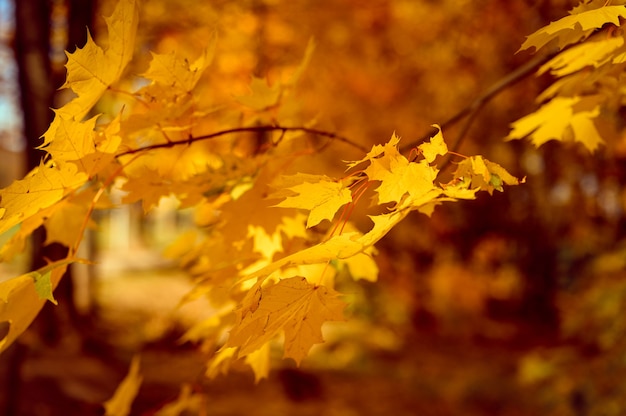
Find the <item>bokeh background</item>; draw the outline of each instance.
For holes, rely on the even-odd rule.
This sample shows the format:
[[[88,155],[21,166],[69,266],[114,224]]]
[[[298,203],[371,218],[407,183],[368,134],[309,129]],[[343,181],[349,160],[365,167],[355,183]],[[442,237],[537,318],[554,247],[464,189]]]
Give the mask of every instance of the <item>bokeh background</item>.
[[[132,352],[142,349],[145,380],[132,414],[152,414],[160,405],[176,398],[181,384],[188,381],[205,400],[194,406],[209,415],[268,414],[353,415],[621,415],[626,413],[626,276],[624,139],[621,133],[592,155],[581,146],[551,142],[538,149],[524,141],[504,142],[510,123],[536,109],[535,98],[552,80],[531,75],[504,90],[481,109],[465,132],[464,120],[444,128],[444,135],[460,154],[481,154],[527,180],[525,184],[468,201],[438,206],[431,218],[415,213],[393,230],[378,246],[379,282],[356,282],[341,289],[351,295],[350,322],[327,327],[327,343],[317,348],[300,369],[280,360],[270,378],[255,385],[250,370],[243,366],[213,380],[203,379],[204,352],[196,345],[176,343],[185,328],[212,312],[202,303],[176,308],[181,297],[191,289],[191,282],[161,257],[162,251],[189,219],[166,200],[145,218],[139,206],[122,206],[100,215],[100,230],[85,244],[99,265],[74,269],[71,292],[57,296],[65,301],[58,307],[48,307],[16,346],[1,357],[0,406],[17,415],[97,414],[125,373]],[[271,82],[299,65],[311,38],[317,47],[297,89],[298,112],[316,121],[316,127],[336,132],[367,147],[386,142],[394,131],[407,143],[413,143],[463,109],[496,82],[533,57],[529,52],[516,53],[527,35],[564,15],[578,2],[561,0],[524,1],[334,0],[311,1],[255,0],[210,2],[147,0],[142,3],[137,50],[166,53],[174,50],[192,57],[217,33],[217,49],[204,92],[210,102],[220,103],[247,93],[251,76],[266,77]],[[1,0],[0,7],[0,181],[4,186],[27,170],[29,142],[24,128],[17,60],[20,54],[14,4]],[[73,50],[71,26],[77,2],[49,0],[48,48],[51,92],[64,81],[64,49]],[[342,173],[343,161],[362,157],[355,149],[339,143],[302,164],[302,170],[333,175]],[[105,32],[102,15],[110,15],[114,2],[90,2],[87,18],[94,37]],[[0,264],[0,278],[11,278],[29,265],[28,254],[9,264]],[[120,96],[107,95],[100,105],[105,109],[121,107]],[[140,58],[131,63],[130,73],[141,74],[148,66]],[[53,100],[63,100],[62,94],[52,92]]]

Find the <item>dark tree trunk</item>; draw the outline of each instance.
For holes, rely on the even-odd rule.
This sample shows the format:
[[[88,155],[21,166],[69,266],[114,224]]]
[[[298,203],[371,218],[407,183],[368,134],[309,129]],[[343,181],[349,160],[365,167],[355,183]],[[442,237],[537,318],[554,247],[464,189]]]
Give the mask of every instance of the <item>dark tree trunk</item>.
[[[68,20],[69,24],[68,31],[68,41],[67,50],[73,51],[76,46],[82,47],[87,42],[87,27],[91,31],[93,27],[93,21],[95,14],[97,1],[93,0],[69,0],[69,13]]]
[[[15,55],[18,67],[18,80],[20,88],[20,97],[24,123],[24,134],[27,141],[26,161],[28,171],[39,164],[44,153],[35,149],[40,143],[40,137],[50,123],[52,116],[50,109],[54,94],[54,88],[51,82],[51,68],[49,56],[50,12],[50,5],[47,0],[22,0],[15,2]],[[20,375],[22,362],[27,354],[26,347],[17,342],[6,353],[4,358],[8,360],[7,384],[6,400],[4,414],[11,416],[20,414],[21,382]],[[44,238],[43,230],[38,230],[33,234],[32,249],[32,267],[39,267],[43,259],[42,251]]]
[[[38,165],[44,153],[35,149],[41,142],[40,137],[45,131],[52,120],[53,114],[51,110],[55,91],[52,78],[51,64],[49,56],[50,48],[50,5],[48,0],[21,0],[15,2],[16,28],[15,54],[19,70],[18,75],[21,97],[21,104],[24,120],[24,132],[27,142],[27,166],[29,170]]]
[[[28,171],[39,165],[46,152],[36,149],[42,142],[41,137],[51,123],[54,115],[51,108],[58,107],[55,98],[57,88],[62,84],[65,74],[63,68],[53,67],[51,60],[52,1],[48,0],[15,0],[15,55],[18,67],[18,78],[23,116],[24,133],[27,143],[26,159]],[[55,291],[55,296],[59,303],[56,307],[48,302],[33,325],[41,340],[50,345],[57,345],[71,332],[80,334],[75,324],[77,316],[73,301],[73,289],[71,276],[65,276]],[[76,45],[85,45],[87,28],[92,22],[96,2],[91,0],[67,0],[68,12],[67,21],[68,49],[73,50]],[[16,415],[20,413],[20,400],[25,397],[25,392],[20,392],[20,379],[21,363],[28,351],[18,341],[3,358],[9,360],[9,366],[6,385],[10,391],[6,391],[6,400],[2,414],[9,415]],[[65,257],[67,252],[66,248],[56,244],[44,246],[45,230],[41,228],[33,233],[31,271],[46,264],[46,259],[54,260]]]

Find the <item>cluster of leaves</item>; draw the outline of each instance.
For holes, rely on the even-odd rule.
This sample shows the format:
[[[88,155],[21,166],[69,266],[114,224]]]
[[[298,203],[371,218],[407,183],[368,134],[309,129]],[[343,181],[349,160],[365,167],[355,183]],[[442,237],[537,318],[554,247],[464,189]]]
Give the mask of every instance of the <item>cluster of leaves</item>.
[[[528,37],[521,48],[546,52],[555,55],[538,70],[538,75],[549,74],[554,80],[536,99],[541,105],[537,111],[513,123],[508,139],[519,139],[527,137],[537,148],[551,140],[580,143],[591,153],[603,146],[612,157],[623,156],[623,121],[625,61],[626,51],[624,28],[626,9],[624,1],[586,0],[570,10],[569,15],[542,28]],[[533,389],[539,401],[550,407],[555,414],[571,412],[572,407],[578,412],[621,414],[624,408],[623,390],[615,377],[621,378],[624,370],[621,360],[624,356],[624,332],[619,315],[624,305],[624,268],[622,243],[613,242],[606,253],[595,253],[588,267],[577,276],[578,280],[569,288],[558,293],[557,300],[561,322],[561,338],[566,341],[564,346],[528,353],[519,362],[519,383]],[[593,223],[595,233],[602,233],[600,225]],[[556,397],[568,397],[568,400],[555,400]],[[624,238],[619,233],[613,237]]]
[[[599,126],[608,123],[610,115],[617,114],[624,101],[624,89],[619,87],[622,83],[626,53],[625,36],[620,24],[620,18],[626,18],[626,9],[621,1],[588,0],[581,3],[570,11],[570,15],[552,23],[529,36],[519,50],[524,50],[534,47],[536,51],[546,49],[560,52],[539,69],[538,75],[549,72],[556,79],[536,100],[543,104],[537,111],[513,123],[508,139],[517,139],[528,137],[534,145],[539,146],[551,140],[579,142],[592,152],[605,142],[602,138],[612,134],[605,129],[601,132]]]
[[[227,131],[206,133],[199,127],[213,109],[201,107],[195,91],[212,59],[212,44],[193,61],[176,54],[153,54],[148,70],[142,75],[146,85],[136,91],[114,90],[133,54],[139,10],[134,0],[123,0],[108,19],[109,47],[103,50],[89,37],[86,46],[68,55],[67,80],[63,87],[72,89],[76,96],[58,110],[41,146],[48,154],[37,168],[0,192],[0,232],[15,232],[0,253],[4,262],[23,249],[28,236],[39,226],[46,227],[47,243],[60,242],[69,248],[68,258],[3,283],[0,289],[4,301],[0,319],[10,323],[9,335],[2,340],[3,350],[29,325],[45,299],[54,300],[52,292],[70,262],[80,261],[75,256],[94,209],[111,207],[108,196],[112,189],[122,189],[124,204],[141,201],[147,213],[163,196],[176,195],[181,208],[195,207],[198,229],[183,235],[165,253],[181,260],[181,265],[196,279],[197,288],[189,297],[208,296],[224,311],[190,331],[188,338],[216,341],[225,330],[230,337],[208,368],[211,375],[223,370],[231,359],[246,357],[259,379],[267,375],[271,340],[284,333],[284,354],[299,363],[307,354],[312,345],[323,341],[321,330],[323,322],[343,319],[344,304],[334,286],[335,273],[346,268],[354,278],[376,279],[376,266],[372,259],[374,244],[414,209],[428,214],[440,202],[474,198],[477,190],[502,190],[502,185],[519,183],[502,168],[478,156],[462,160],[454,178],[446,184],[438,184],[435,158],[448,155],[441,133],[414,150],[411,161],[398,151],[399,138],[395,134],[387,144],[375,146],[364,158],[347,165],[353,171],[343,179],[300,173],[282,177],[297,154],[315,151],[294,142],[298,132],[312,129],[257,125],[269,108],[279,107],[295,84],[313,49],[309,47],[302,66],[287,81],[270,86],[264,79],[253,78],[250,95],[239,98],[236,103],[254,116]],[[369,216],[373,225],[367,232],[358,231],[349,221],[354,206],[374,183],[379,214]],[[236,140],[209,140],[234,132],[265,133],[273,135],[261,150],[238,156]],[[107,90],[132,96],[134,103],[115,114],[88,116]],[[330,231],[323,232],[324,224],[333,221],[339,209],[341,213]],[[280,111],[273,111],[274,123],[281,123]]]
[[[253,368],[257,380],[268,376],[273,346],[282,343],[284,355],[299,364],[314,345],[323,342],[323,323],[343,320],[345,303],[337,287],[341,278],[376,280],[375,244],[413,211],[429,215],[442,202],[473,199],[478,191],[492,192],[521,182],[500,166],[480,156],[465,157],[449,151],[440,131],[405,156],[398,149],[400,138],[394,134],[388,142],[374,146],[359,160],[348,162],[346,173],[341,179],[299,172],[294,161],[319,150],[306,140],[305,133],[337,137],[308,127],[311,121],[299,119],[293,91],[314,49],[311,43],[300,66],[287,79],[270,84],[265,78],[252,78],[249,95],[239,96],[231,103],[205,103],[198,90],[207,88],[206,70],[212,62],[215,40],[192,59],[179,53],[153,54],[137,91],[124,84],[125,71],[134,54],[139,8],[135,0],[121,0],[107,23],[110,46],[104,50],[89,37],[85,47],[68,56],[66,88],[70,88],[77,96],[57,110],[41,147],[48,154],[38,167],[0,192],[0,233],[13,232],[11,239],[0,250],[0,261],[7,261],[25,249],[28,236],[41,225],[46,229],[47,243],[58,242],[70,248],[67,258],[0,284],[0,322],[9,322],[9,332],[0,342],[1,353],[28,327],[47,299],[54,302],[53,291],[69,264],[81,260],[75,256],[86,229],[93,226],[92,211],[112,207],[110,193],[123,191],[123,203],[141,202],[146,214],[165,196],[176,196],[181,208],[193,208],[197,227],[180,235],[164,252],[192,276],[197,286],[187,298],[207,297],[216,307],[217,314],[189,329],[184,339],[201,342],[215,353],[207,364],[207,375],[214,376],[228,370],[232,363],[241,358]],[[521,49],[557,47],[561,52],[539,69],[558,78],[539,98],[540,110],[514,123],[508,139],[528,137],[538,146],[552,139],[581,141],[592,152],[603,142],[598,122],[621,107],[624,58],[624,34],[615,28],[626,15],[625,7],[596,0],[582,2],[569,16],[530,35]],[[91,117],[92,111],[106,93],[131,97],[122,110]],[[455,157],[456,170],[448,176],[441,173],[438,162]],[[134,360],[128,384],[136,392],[140,379],[138,363]],[[217,130],[213,119],[217,107],[227,126]],[[368,215],[356,226],[353,219],[363,211]],[[108,404],[124,407],[128,399]]]

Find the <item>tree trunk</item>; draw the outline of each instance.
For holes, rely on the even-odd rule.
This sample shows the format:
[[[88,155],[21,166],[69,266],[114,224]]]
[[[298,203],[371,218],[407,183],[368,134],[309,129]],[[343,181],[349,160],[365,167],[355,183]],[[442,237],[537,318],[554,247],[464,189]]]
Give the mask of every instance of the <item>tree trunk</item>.
[[[51,60],[52,1],[48,0],[15,0],[15,55],[18,67],[18,78],[23,116],[24,134],[27,142],[26,159],[28,172],[39,165],[46,153],[36,148],[42,143],[41,137],[52,121],[54,115],[51,108],[58,107],[55,98],[57,88],[62,84],[65,74],[62,67],[53,67]],[[58,345],[68,334],[76,336],[80,334],[75,325],[77,316],[73,301],[73,292],[72,279],[66,275],[60,282],[54,293],[60,305],[56,307],[48,302],[33,324],[42,341],[49,345]],[[20,376],[21,364],[28,352],[25,346],[17,342],[4,357],[10,360],[6,386],[8,387],[3,415],[19,415],[20,401],[25,396],[25,392],[20,392]],[[68,0],[67,37],[71,50],[76,45],[84,45],[86,38],[86,29],[92,22],[96,2],[89,0]],[[46,259],[53,260],[65,257],[68,249],[55,243],[44,247],[45,231],[42,226],[32,234],[31,271],[46,264]]]

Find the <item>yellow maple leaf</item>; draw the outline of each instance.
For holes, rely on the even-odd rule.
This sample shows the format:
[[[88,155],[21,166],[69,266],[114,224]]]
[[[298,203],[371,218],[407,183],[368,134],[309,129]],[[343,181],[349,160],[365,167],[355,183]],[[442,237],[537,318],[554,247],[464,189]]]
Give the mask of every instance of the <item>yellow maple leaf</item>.
[[[285,332],[284,356],[295,360],[298,365],[314,344],[324,342],[320,327],[327,321],[344,321],[343,312],[345,303],[339,299],[339,293],[328,287],[311,285],[304,277],[291,277],[268,287],[257,286],[250,290],[254,295],[246,296],[237,311],[238,318],[226,344],[229,347],[240,347],[239,356],[245,356],[260,348],[281,331]]]
[[[0,249],[0,262],[10,261],[15,255],[24,251],[27,239],[41,224],[46,226],[46,240],[43,244],[49,244],[53,242],[58,242],[68,247],[72,247],[82,239],[81,232],[96,191],[92,188],[86,188],[80,192],[69,195],[65,198],[41,210],[22,221],[19,228]],[[89,218],[87,226],[94,227],[95,223]],[[106,202],[101,204],[96,204],[96,208],[108,206]]]
[[[56,162],[75,161],[80,164],[83,157],[87,154],[95,151],[95,128],[97,117],[93,117],[85,122],[76,121],[72,118],[68,118],[57,112],[57,113],[48,131],[44,136],[44,143],[39,148],[44,150],[49,153]]]
[[[65,199],[54,205],[48,217],[43,221],[46,228],[46,240],[44,244],[49,244],[56,242],[70,248],[75,247],[77,242],[82,239],[83,224],[87,221],[87,226],[94,228],[96,224],[94,221],[87,217],[90,210],[90,206],[97,191],[92,188],[88,188],[74,196]]]
[[[273,206],[287,208],[297,208],[310,210],[306,226],[309,228],[319,224],[323,220],[332,220],[338,210],[345,204],[352,202],[352,198],[351,191],[341,182],[331,180],[327,177],[314,175],[308,176],[294,175],[294,178],[299,178],[307,181],[285,188],[297,194],[292,196],[288,196],[283,201]]]
[[[118,133],[120,129],[120,119],[119,115],[109,123],[104,131],[99,132],[95,131],[97,116],[83,122],[77,121],[58,112],[44,136],[44,142],[39,148],[48,152],[56,164],[60,165],[67,162],[77,165],[80,172],[85,172],[90,179],[108,166],[114,159],[115,153],[121,142],[121,138]]]
[[[36,214],[24,220],[16,231],[9,240],[4,243],[0,249],[0,263],[4,262],[8,262],[16,255],[23,252],[26,247],[26,243],[31,234],[40,226],[42,225],[45,218],[45,213],[46,209],[40,211]]]
[[[10,185],[0,191],[0,206],[5,214],[0,219],[0,235],[15,225],[36,214],[39,210],[49,207],[62,199],[65,194],[83,185],[88,180],[87,175],[79,172],[75,164],[66,164],[58,168],[52,162],[45,163],[41,162],[40,166],[34,169],[23,179],[15,181]]]
[[[257,111],[261,111],[271,109],[281,103],[281,113],[290,113],[294,103],[284,102],[286,97],[291,89],[295,87],[309,63],[315,48],[315,42],[311,39],[307,45],[304,56],[301,62],[288,80],[275,83],[271,86],[267,78],[260,78],[253,75],[249,87],[251,94],[235,97],[237,101],[245,106]],[[292,135],[288,133],[287,136]]]
[[[521,182],[502,167],[495,163],[485,159],[481,156],[472,156],[459,163],[457,169],[454,174],[455,178],[465,181],[469,185],[467,189],[472,189],[476,188],[481,190],[485,190],[492,194],[494,190],[503,191],[503,185],[516,185]],[[455,192],[459,194],[460,190],[458,188]],[[468,192],[467,196],[472,197]]]
[[[133,54],[138,20],[138,0],[125,0],[119,2],[110,17],[105,18],[108,29],[108,46],[106,50],[95,44],[88,31],[87,36],[87,42],[83,48],[79,48],[73,53],[67,53],[68,59],[66,66],[68,72],[66,81],[61,88],[70,88],[78,95],[74,99],[59,109],[57,113],[80,121],[84,118],[108,88],[119,79]]]
[[[599,116],[601,97],[595,96],[589,96],[583,97],[575,96],[573,97],[556,97],[541,107],[537,111],[518,120],[511,125],[512,130],[506,138],[506,140],[520,139],[526,137],[537,147],[551,140],[560,140],[564,141],[571,140],[581,142],[588,150],[593,152],[603,141],[594,124],[594,120]]]
[[[432,163],[438,155],[444,155],[448,153],[448,149],[442,135],[441,128],[437,125],[432,125],[432,126],[439,130],[438,131],[435,136],[432,137],[429,142],[422,143],[418,148],[424,156],[425,160],[429,163]]]
[[[206,397],[200,393],[194,393],[191,384],[186,383],[181,386],[181,390],[176,400],[165,405],[153,414],[156,416],[178,416],[186,414],[196,414],[200,415],[206,407]]]
[[[606,23],[610,23],[616,26],[620,25],[619,17],[626,18],[626,8],[622,5],[602,7],[567,16],[544,27],[531,34],[522,45],[520,50],[524,50],[534,46],[537,51],[556,38],[560,49],[561,48],[585,38],[594,30],[600,28]]]
[[[258,78],[253,76],[250,86],[251,94],[249,95],[236,97],[239,102],[246,106],[259,111],[270,108],[278,104],[282,93],[282,89],[280,84],[269,85],[267,79]]]
[[[419,146],[419,150],[424,154],[425,159],[417,162],[411,162],[398,151],[399,137],[394,133],[390,141],[383,145],[377,145],[361,160],[348,163],[349,168],[367,161],[369,164],[363,171],[371,181],[381,181],[376,190],[378,197],[378,202],[382,204],[393,202],[400,203],[407,193],[412,201],[419,201],[418,204],[423,204],[422,197],[427,194],[436,197],[440,191],[433,182],[439,172],[436,168],[429,165],[437,155],[447,153],[447,147],[443,141],[443,137],[440,133],[433,137],[430,143],[425,143]]]
[[[394,132],[391,138],[387,143],[374,145],[364,158],[356,161],[348,162],[347,165],[349,169],[367,161],[371,162],[376,161],[380,164],[380,167],[389,170],[390,168],[390,161],[394,159],[402,156],[398,149],[398,144],[400,139]]]
[[[9,330],[6,336],[0,340],[0,353],[7,349],[28,327],[35,318],[47,300],[55,301],[52,293],[66,270],[68,264],[80,260],[74,259],[64,259],[49,264],[39,269],[5,281],[0,282],[0,322],[9,322]]]
[[[269,377],[270,366],[271,360],[271,342],[269,341],[255,351],[252,352],[245,357],[245,362],[252,368],[255,375],[255,383],[257,383],[261,380]]]
[[[377,180],[381,182],[376,189],[378,196],[378,202],[381,204],[392,202],[400,203],[405,194],[421,194],[433,188],[433,181],[432,168],[425,164],[419,163],[409,163],[403,156],[390,160],[390,170],[386,170],[380,167],[380,163],[376,160],[372,161],[371,165],[366,169],[366,173],[371,180]]]
[[[375,261],[372,257],[372,255],[366,252],[360,252],[342,262],[348,267],[350,274],[354,280],[359,280],[361,279],[373,282],[377,281],[379,272],[378,267]],[[375,251],[372,247],[369,251]]]
[[[174,51],[168,54],[159,54],[152,52],[152,59],[149,65],[149,70],[141,75],[171,90],[179,90],[183,92],[191,92],[194,88],[205,70],[212,61],[215,48],[215,39],[214,37],[209,47],[203,50],[201,54],[195,61],[191,62],[186,58],[182,58]]]
[[[235,356],[237,351],[237,347],[227,347],[223,346],[211,359],[211,361],[206,370],[205,375],[209,378],[214,378],[221,374],[225,374],[229,371],[230,366],[235,359]]]
[[[597,68],[605,63],[613,61],[615,57],[615,52],[624,46],[624,37],[612,37],[593,40],[589,40],[581,44],[575,45],[560,53],[545,64],[537,72],[538,75],[542,74],[549,70],[551,74],[557,77],[562,77],[573,73],[587,67],[593,67]]]
[[[138,392],[143,380],[143,378],[140,373],[140,361],[139,356],[134,356],[132,360],[128,373],[117,388],[113,395],[110,399],[103,403],[105,410],[105,416],[126,416],[130,414],[132,404]]]

